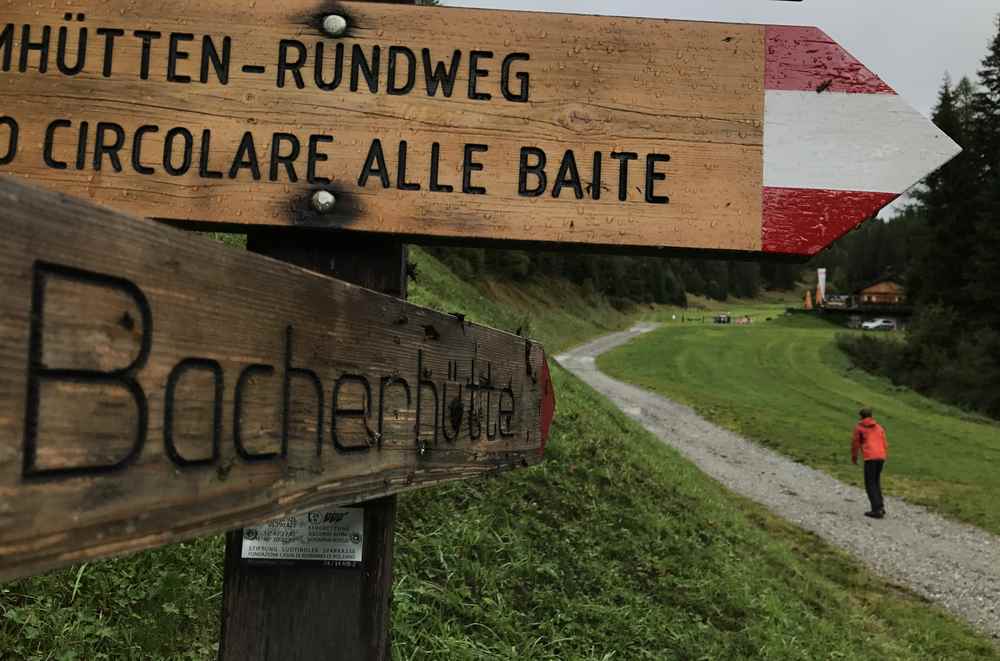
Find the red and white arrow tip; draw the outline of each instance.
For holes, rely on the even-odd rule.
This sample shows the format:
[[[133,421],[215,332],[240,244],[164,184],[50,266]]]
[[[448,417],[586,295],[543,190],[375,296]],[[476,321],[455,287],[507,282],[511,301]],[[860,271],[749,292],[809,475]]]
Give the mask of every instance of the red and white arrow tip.
[[[823,32],[813,27],[767,26],[766,31],[762,248],[766,253],[813,255],[879,211],[911,186],[962,151],[957,144],[898,96],[895,91]]]

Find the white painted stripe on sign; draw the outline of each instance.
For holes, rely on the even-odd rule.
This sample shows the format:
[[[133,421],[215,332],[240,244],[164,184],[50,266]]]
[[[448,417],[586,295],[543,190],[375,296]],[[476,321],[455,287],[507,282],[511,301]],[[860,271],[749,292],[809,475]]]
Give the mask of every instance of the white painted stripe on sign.
[[[962,150],[957,144],[897,95],[767,90],[765,95],[764,148],[764,186],[770,187],[901,193]]]

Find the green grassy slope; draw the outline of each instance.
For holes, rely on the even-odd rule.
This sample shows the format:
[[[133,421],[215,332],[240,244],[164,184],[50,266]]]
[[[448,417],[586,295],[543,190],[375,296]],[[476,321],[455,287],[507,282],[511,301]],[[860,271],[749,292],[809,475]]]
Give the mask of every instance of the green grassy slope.
[[[795,316],[743,327],[675,323],[600,358],[598,365],[608,373],[689,404],[710,419],[853,484],[862,484],[861,471],[849,462],[850,435],[862,404],[871,405],[890,436],[890,458],[884,478],[886,491],[1000,534],[1000,511],[993,505],[1000,488],[1000,473],[994,469],[1000,456],[1000,425],[934,401],[854,368],[834,343],[835,334],[844,330],[811,317]]]
[[[553,369],[559,407],[545,464],[498,478],[446,485],[400,496],[393,629],[395,659],[865,659],[1000,659],[997,648],[934,608],[870,575],[841,553],[725,491],[560,368]],[[97,659],[210,658],[217,635],[222,548],[220,538],[210,538],[0,586],[0,659]],[[504,285],[467,286],[457,282],[436,262],[417,252],[421,274],[412,299],[508,328],[531,322],[534,336],[546,339],[550,355],[579,339],[629,321],[609,308],[582,306],[577,292],[557,286],[529,286],[519,293]]]
[[[624,327],[635,315],[626,315],[610,306],[602,296],[587,300],[580,288],[561,280],[548,280],[515,284],[481,281],[473,284],[459,279],[437,260],[417,248],[411,248],[411,258],[418,264],[418,278],[410,287],[409,300],[416,304],[448,312],[460,312],[478,323],[506,330],[522,329],[522,334],[542,342],[549,356],[594,336]]]
[[[951,659],[1000,658],[995,647],[920,600],[880,580],[819,539],[783,523],[758,506],[730,494],[566,372],[556,368],[554,378],[559,401],[554,433],[543,466],[490,481],[458,484],[402,498],[393,621],[396,659],[802,659]]]

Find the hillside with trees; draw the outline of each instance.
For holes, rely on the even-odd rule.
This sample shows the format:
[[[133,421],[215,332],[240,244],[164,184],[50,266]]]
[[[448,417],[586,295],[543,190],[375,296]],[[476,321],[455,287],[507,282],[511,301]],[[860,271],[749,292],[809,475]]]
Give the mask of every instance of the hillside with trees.
[[[673,257],[628,256],[567,252],[534,252],[472,248],[427,248],[427,250],[463,278],[490,278],[505,281],[523,281],[541,278],[561,278],[583,287],[586,292],[606,296],[620,310],[634,304],[651,303],[686,305],[688,294],[724,301],[731,297],[752,299],[765,289],[787,290],[794,288],[803,268],[801,264],[759,262],[735,260],[689,259]]]
[[[1000,418],[1000,203],[1000,17],[996,32],[975,82],[965,77],[955,84],[945,77],[933,117],[936,124],[964,148],[963,153],[926,179],[916,196],[916,202],[900,217],[887,224],[875,223],[845,240],[817,261],[831,264],[847,284],[892,270],[905,276],[909,301],[916,307],[916,316],[903,343],[857,338],[841,344],[864,367],[885,374],[895,382]]]

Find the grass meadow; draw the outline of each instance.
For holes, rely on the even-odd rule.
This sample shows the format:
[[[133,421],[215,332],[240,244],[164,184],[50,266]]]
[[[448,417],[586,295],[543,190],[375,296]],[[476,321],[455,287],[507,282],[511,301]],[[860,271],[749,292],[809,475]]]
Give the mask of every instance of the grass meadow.
[[[1000,427],[998,423],[927,398],[854,367],[835,345],[836,333],[851,332],[808,315],[781,316],[772,306],[749,305],[742,307],[756,322],[743,326],[675,322],[665,311],[656,315],[666,327],[602,356],[597,364],[608,373],[690,405],[705,417],[844,481],[862,485],[861,470],[850,463],[850,437],[861,405],[873,406],[877,420],[887,429],[891,453],[883,479],[886,492],[1000,534],[1000,511],[994,505],[1000,490]]]

